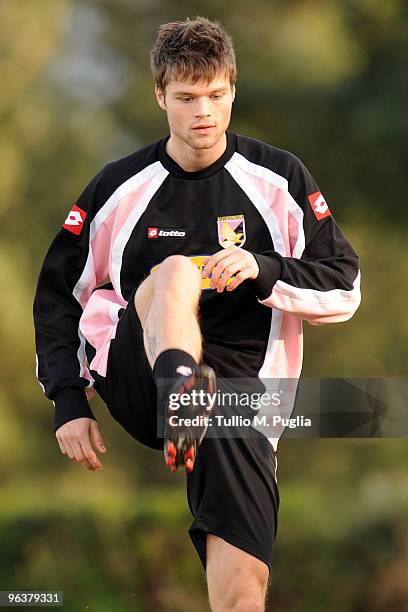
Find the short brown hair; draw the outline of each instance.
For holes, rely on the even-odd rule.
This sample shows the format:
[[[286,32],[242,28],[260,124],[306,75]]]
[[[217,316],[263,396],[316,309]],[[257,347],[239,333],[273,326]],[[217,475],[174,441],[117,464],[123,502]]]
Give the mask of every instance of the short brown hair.
[[[151,67],[156,86],[164,92],[166,86],[171,79],[184,80],[194,83],[202,79],[208,83],[212,81],[218,74],[225,74],[229,80],[231,85],[235,84],[237,75],[236,62],[232,38],[224,31],[219,22],[215,22],[203,17],[198,16],[193,19],[189,19],[164,24],[160,26],[156,41],[151,52]]]

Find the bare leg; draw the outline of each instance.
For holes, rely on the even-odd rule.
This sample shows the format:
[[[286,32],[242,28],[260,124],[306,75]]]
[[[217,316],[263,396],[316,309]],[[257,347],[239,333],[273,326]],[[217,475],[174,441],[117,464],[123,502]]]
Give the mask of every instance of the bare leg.
[[[224,540],[212,534],[207,534],[207,560],[206,567],[207,581],[210,605],[213,612],[233,611],[238,612],[263,612],[265,608],[265,600],[269,574],[268,566],[262,561],[242,550],[230,544]]]
[[[201,277],[197,268],[187,257],[180,255],[174,255],[165,259],[158,268],[145,279],[136,292],[134,301],[136,309],[144,331],[144,345],[149,362],[152,368],[156,358],[162,351],[171,348],[181,349],[189,353],[199,363],[201,359],[202,349],[202,342],[201,333],[197,317],[197,312],[201,289]]]

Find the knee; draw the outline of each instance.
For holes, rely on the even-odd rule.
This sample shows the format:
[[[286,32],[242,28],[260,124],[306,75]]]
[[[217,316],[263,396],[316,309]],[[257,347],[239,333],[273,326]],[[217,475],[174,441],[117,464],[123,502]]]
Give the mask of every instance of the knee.
[[[218,601],[218,605],[215,605],[214,612],[217,612],[218,610],[234,612],[264,612],[265,608],[265,597],[259,593],[238,592],[234,594],[231,593],[227,596],[225,596]]]
[[[256,612],[264,612],[265,608],[264,601],[257,598],[253,598],[246,596],[238,601],[231,609],[231,611],[236,612],[249,612],[247,611]]]
[[[195,289],[198,293],[201,289],[201,276],[198,269],[187,256],[179,255],[171,255],[162,262],[157,270],[160,277],[160,284],[163,286],[171,286],[172,290],[183,290],[184,288],[190,291]]]
[[[264,612],[265,606],[266,585],[256,577],[252,577],[252,579],[242,580],[234,580],[230,581],[229,585],[218,592],[218,597],[213,597],[214,607],[214,611],[221,610],[236,612],[247,612],[251,609],[251,612]]]

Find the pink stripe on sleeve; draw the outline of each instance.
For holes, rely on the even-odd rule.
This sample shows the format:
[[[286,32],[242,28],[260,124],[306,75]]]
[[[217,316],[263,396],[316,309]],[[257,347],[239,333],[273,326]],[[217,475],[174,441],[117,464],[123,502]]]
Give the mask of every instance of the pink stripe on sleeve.
[[[324,292],[293,287],[281,281],[277,281],[270,296],[260,303],[278,309],[295,316],[308,320],[312,323],[339,322],[348,320],[354,314],[361,300],[359,289],[359,277],[356,278],[353,290],[349,291],[337,289]]]
[[[293,233],[294,229],[297,233],[297,224],[296,220],[292,220],[289,225],[288,221],[289,217],[287,199],[287,194],[284,190],[277,186],[272,184],[264,179],[254,175],[248,174],[247,179],[253,184],[256,189],[268,203],[270,203],[278,223],[278,227],[285,246],[286,255],[291,255],[291,243],[295,244],[297,238],[297,234],[290,239],[289,238],[289,228]]]

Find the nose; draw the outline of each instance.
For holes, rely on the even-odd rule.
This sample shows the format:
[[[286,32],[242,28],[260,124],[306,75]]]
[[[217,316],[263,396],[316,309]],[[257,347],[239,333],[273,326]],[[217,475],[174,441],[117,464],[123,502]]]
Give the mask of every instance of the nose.
[[[211,111],[209,102],[205,97],[197,99],[195,111],[195,116],[198,117],[208,117],[211,115]]]

